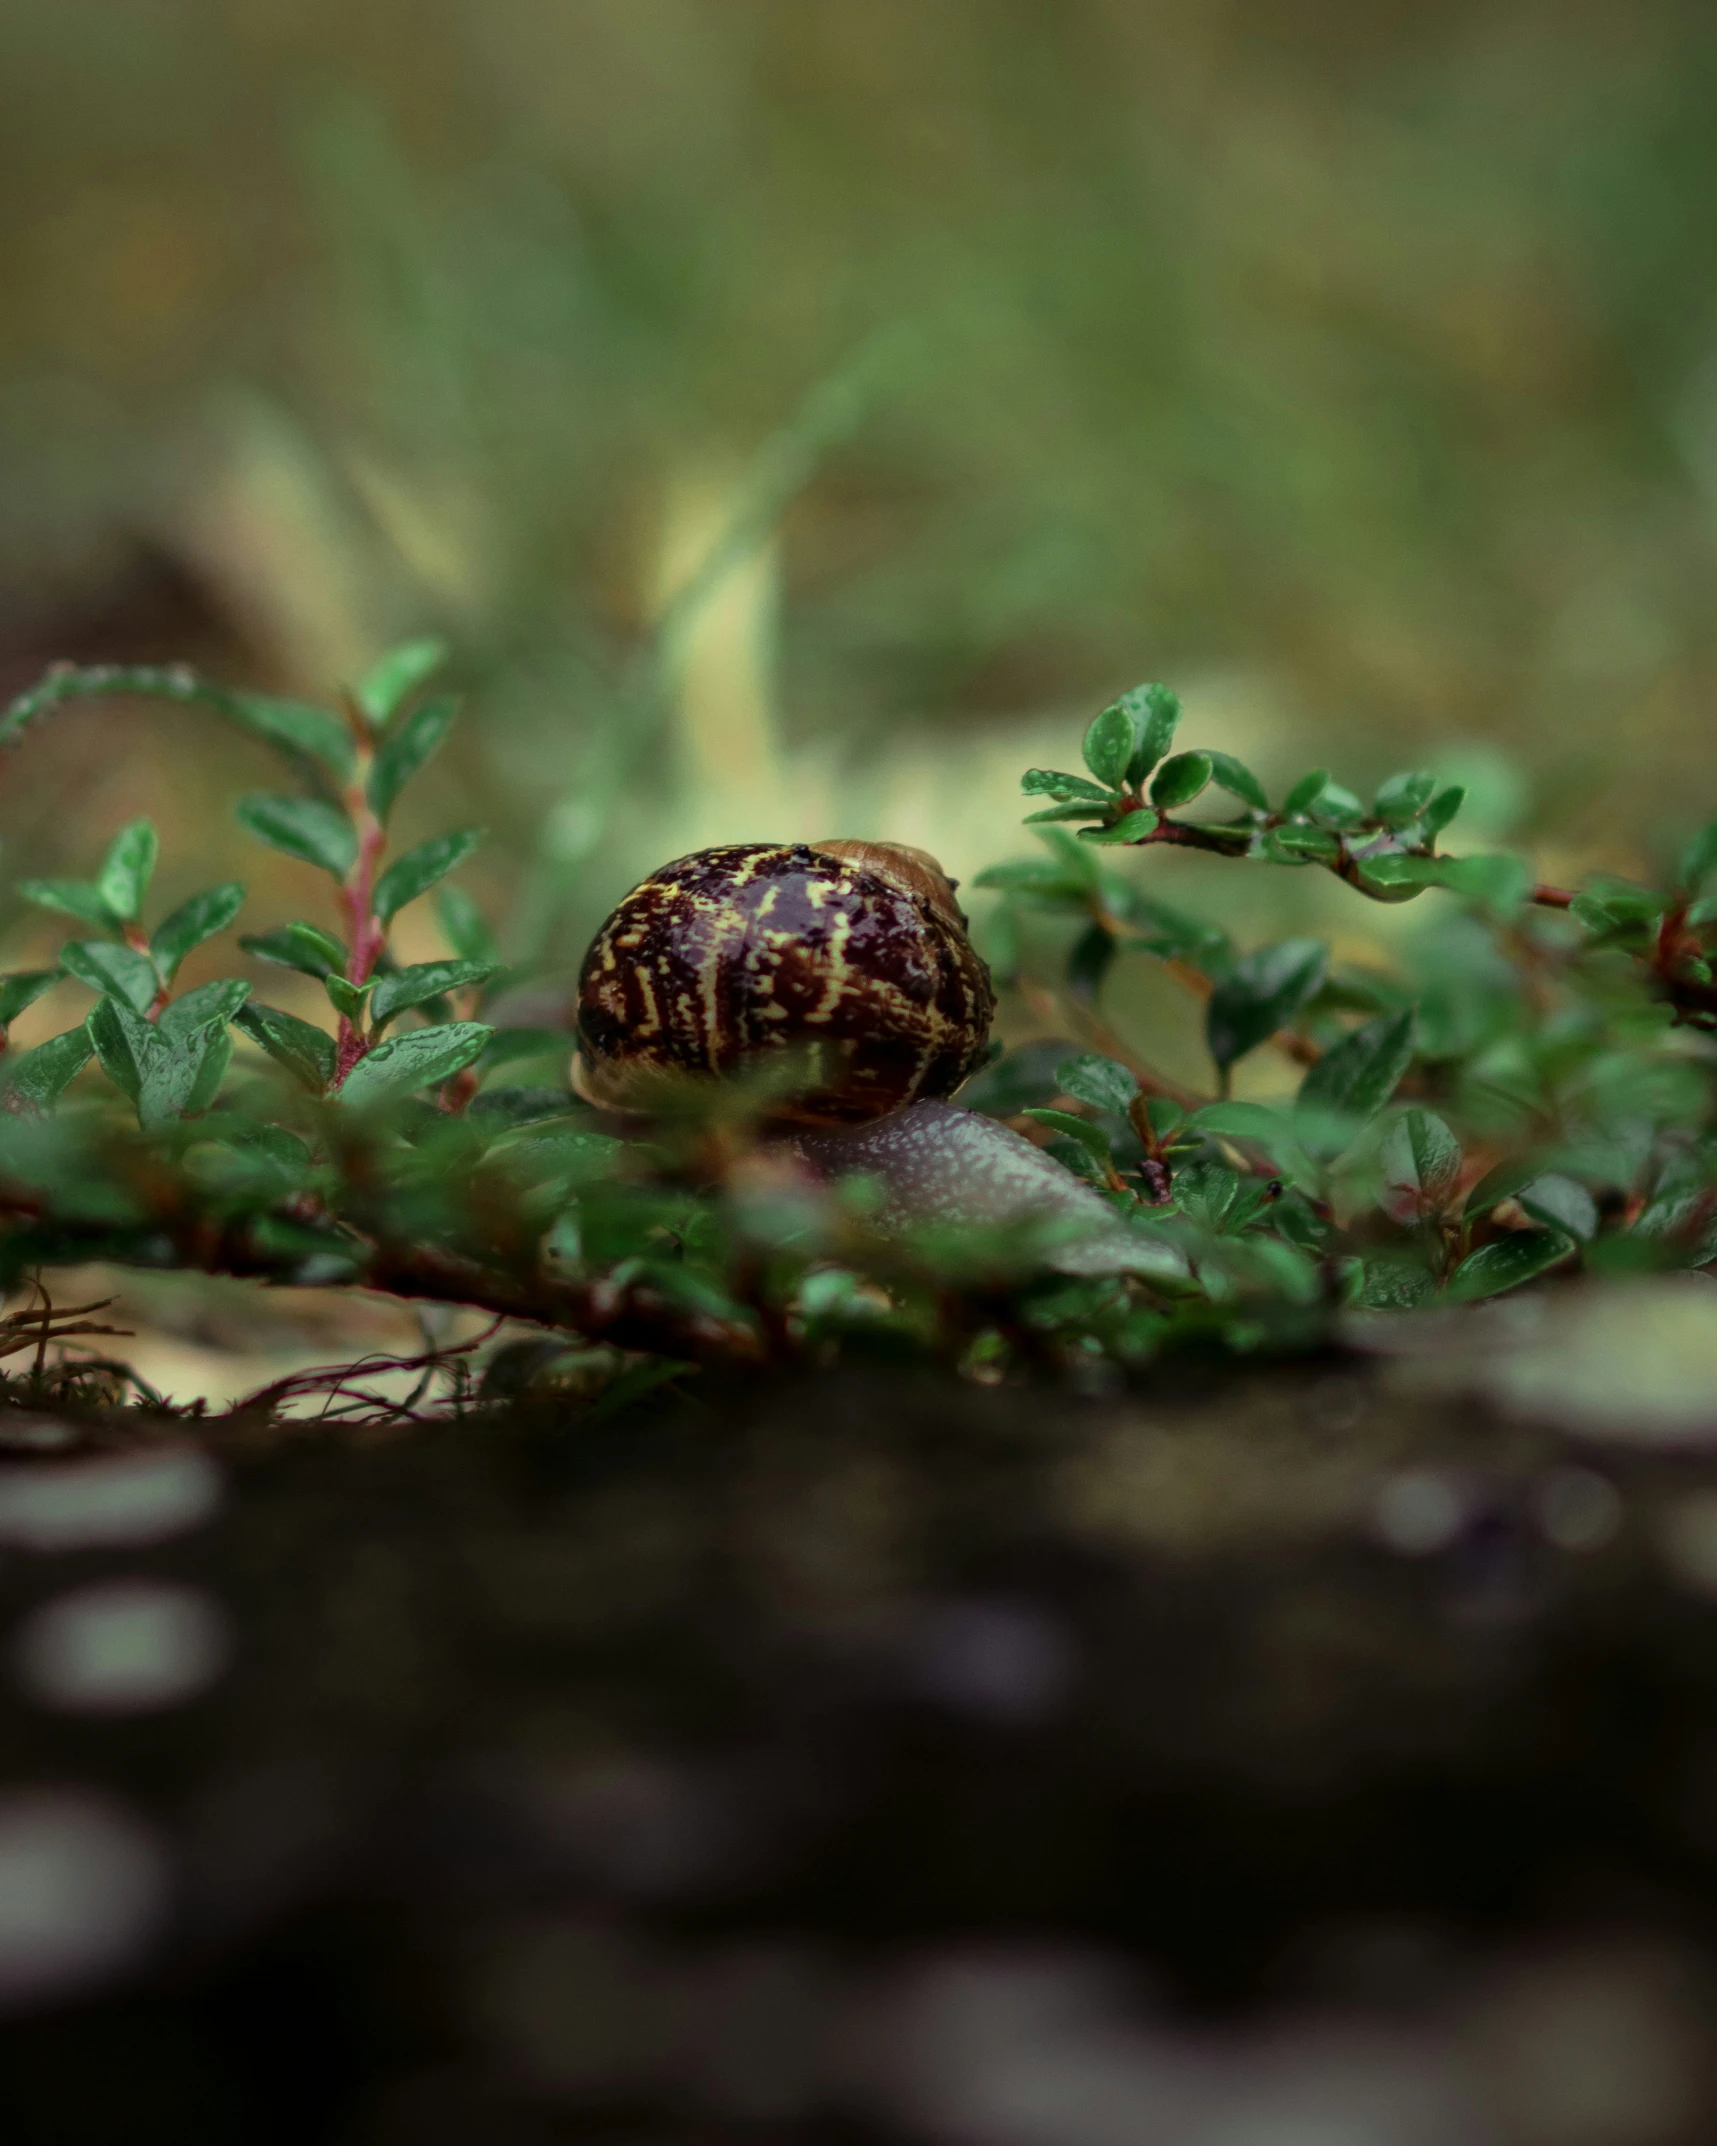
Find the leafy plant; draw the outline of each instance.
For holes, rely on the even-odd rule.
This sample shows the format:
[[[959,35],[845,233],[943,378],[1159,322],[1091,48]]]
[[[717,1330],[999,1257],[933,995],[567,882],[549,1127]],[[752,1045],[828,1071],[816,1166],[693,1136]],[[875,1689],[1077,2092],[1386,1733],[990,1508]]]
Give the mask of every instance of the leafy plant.
[[[401,793],[447,737],[457,705],[426,693],[445,652],[421,641],[384,656],[338,711],[210,686],[181,669],[56,669],[0,721],[4,741],[74,695],[150,693],[216,712],[279,750],[292,787],[242,799],[238,817],[254,836],[328,876],[331,916],[274,923],[238,941],[256,959],[313,979],[328,1003],[323,1023],[255,998],[242,976],[178,988],[186,957],[235,925],[245,890],[214,885],[146,927],[157,838],[143,820],[120,830],[89,880],[24,881],[18,895],[76,923],[55,965],[0,977],[0,1024],[62,986],[93,996],[78,1024],[0,1064],[0,1281],[11,1286],[57,1263],[98,1258],[381,1289],[472,1304],[558,1333],[505,1345],[489,1367],[498,1392],[546,1382],[619,1401],[696,1366],[916,1351],[988,1376],[1133,1365],[1179,1343],[1296,1347],[1331,1333],[1346,1314],[1467,1303],[1564,1273],[1698,1266],[1717,1258],[1717,1137],[1713,1129],[1717,820],[1698,834],[1664,889],[1601,877],[1574,891],[1539,884],[1519,857],[1445,852],[1462,796],[1417,770],[1391,777],[1367,804],[1321,769],[1273,805],[1253,772],[1220,750],[1174,750],[1180,709],[1167,687],[1145,685],[1099,713],[1084,736],[1084,772],[1031,769],[1023,779],[1040,850],[982,873],[1004,946],[1062,935],[1053,973],[1009,955],[1003,978],[1069,1039],[1005,1052],[967,1087],[968,1108],[1011,1120],[1089,1187],[1139,1256],[1096,1276],[1061,1272],[1055,1228],[938,1220],[887,1228],[865,1179],[819,1184],[753,1162],[769,1141],[765,1088],[691,1089],[624,1131],[557,1085],[516,1086],[512,1069],[567,1050],[566,1036],[496,1028],[481,1015],[504,970],[476,905],[448,880],[480,838],[460,829],[393,855],[387,826]],[[1346,971],[1312,938],[1245,949],[1135,876],[1125,852],[1189,848],[1271,868],[1328,870],[1365,900],[1443,899],[1446,920],[1389,976]],[[1203,1002],[1210,1090],[1181,1087],[1118,1042],[1101,1009],[1117,962],[1155,962]],[[396,916],[435,889],[450,956],[402,966],[389,944]],[[1233,1067],[1264,1050],[1296,1067],[1294,1095],[1271,1106],[1231,1097]]]

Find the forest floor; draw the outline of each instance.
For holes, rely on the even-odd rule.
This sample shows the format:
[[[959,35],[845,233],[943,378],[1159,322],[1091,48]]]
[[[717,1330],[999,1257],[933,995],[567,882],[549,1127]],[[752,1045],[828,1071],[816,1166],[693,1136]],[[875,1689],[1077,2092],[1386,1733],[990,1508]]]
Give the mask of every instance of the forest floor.
[[[754,1383],[584,1424],[552,1405],[355,1429],[0,1412],[0,2135],[18,2142],[530,2142],[570,2138],[902,2138],[995,2146],[1671,2146],[1717,2133],[1717,1448],[1577,1436],[1539,1412],[1426,1383],[1422,1363],[1336,1354],[1289,1366],[1167,1368],[1107,1396],[983,1387],[882,1369]]]

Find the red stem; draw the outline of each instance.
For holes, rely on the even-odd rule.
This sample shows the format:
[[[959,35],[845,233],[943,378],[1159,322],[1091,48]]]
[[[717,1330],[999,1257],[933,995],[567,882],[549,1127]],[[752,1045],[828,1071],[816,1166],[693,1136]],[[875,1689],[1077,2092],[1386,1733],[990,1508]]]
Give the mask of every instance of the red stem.
[[[358,855],[341,891],[350,944],[345,981],[360,987],[370,978],[387,944],[386,926],[372,913],[377,864],[386,846],[386,832],[368,805],[367,782],[373,754],[359,717],[354,716],[351,722],[358,745],[354,776],[344,799],[358,833]],[[337,1090],[355,1064],[369,1051],[369,1039],[350,1017],[342,1013],[338,1028],[336,1072],[332,1087]]]
[[[149,957],[150,947],[147,935],[135,921],[126,921],[121,927],[123,939],[128,948]],[[165,982],[161,982],[144,1016],[148,1021],[155,1022],[171,999],[171,989]]]

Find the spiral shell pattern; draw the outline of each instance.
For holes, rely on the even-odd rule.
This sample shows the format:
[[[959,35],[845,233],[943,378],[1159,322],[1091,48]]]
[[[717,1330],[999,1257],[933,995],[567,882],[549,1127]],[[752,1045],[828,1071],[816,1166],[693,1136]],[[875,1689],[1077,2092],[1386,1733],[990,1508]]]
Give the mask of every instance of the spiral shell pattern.
[[[625,898],[596,935],[580,975],[578,1019],[582,1080],[591,1099],[626,1108],[664,1074],[735,1075],[786,1049],[802,1054],[805,1083],[781,1113],[805,1124],[861,1124],[918,1099],[947,1097],[984,1054],[995,1003],[988,972],[969,944],[948,882],[903,851],[904,870],[890,869],[886,847],[748,844],[709,849],[666,864]]]

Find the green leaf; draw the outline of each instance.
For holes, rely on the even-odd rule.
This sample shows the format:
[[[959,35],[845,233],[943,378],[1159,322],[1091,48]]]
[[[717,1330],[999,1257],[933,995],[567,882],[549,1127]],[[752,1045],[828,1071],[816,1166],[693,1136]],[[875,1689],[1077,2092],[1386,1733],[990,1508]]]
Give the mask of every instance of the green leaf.
[[[214,1095],[231,1055],[225,1032],[227,1009],[233,1005],[231,984],[215,984],[180,1002],[181,1019],[171,1027],[150,1023],[118,999],[106,998],[93,1010],[86,1027],[106,1073],[134,1103],[141,1127],[147,1132],[160,1131]],[[199,1001],[203,1019],[191,1018]]]
[[[110,996],[102,998],[87,1017],[87,1034],[105,1074],[135,1106],[140,1102],[145,1056],[155,1042],[153,1029],[133,1008]]]
[[[1469,1192],[1463,1206],[1464,1216],[1469,1220],[1476,1219],[1515,1194],[1538,1174],[1538,1164],[1529,1157],[1515,1156],[1504,1160],[1492,1168]]]
[[[378,820],[386,822],[401,791],[439,749],[456,719],[459,705],[452,697],[432,700],[406,717],[378,749],[367,783],[367,799]]]
[[[1138,931],[1136,943],[1163,959],[1185,959],[1215,979],[1233,967],[1233,948],[1225,933],[1213,924],[1123,883],[1106,891],[1110,906]]]
[[[249,832],[283,853],[324,870],[343,881],[357,859],[357,834],[344,809],[320,800],[253,792],[240,801],[236,815]]]
[[[340,1101],[354,1108],[367,1108],[400,1099],[423,1088],[440,1084],[473,1063],[482,1053],[494,1031],[483,1023],[458,1022],[413,1030],[376,1046],[351,1069],[338,1091]]]
[[[1101,1164],[1107,1166],[1112,1158],[1109,1138],[1100,1127],[1077,1115],[1051,1108],[1028,1107],[1022,1114],[1071,1139]]]
[[[205,705],[295,758],[316,760],[342,782],[349,778],[354,762],[354,745],[346,724],[324,709],[278,697],[228,689],[203,681],[187,666],[108,665],[80,666],[56,664],[33,689],[13,701],[0,720],[0,743],[12,741],[24,727],[70,699],[123,695],[161,698],[178,703]]]
[[[1267,795],[1261,783],[1248,767],[1229,754],[1207,749],[1205,755],[1211,763],[1211,780],[1246,805],[1260,812],[1267,812],[1269,808]]]
[[[184,1115],[197,1115],[209,1109],[216,1100],[234,1054],[231,1034],[224,1023],[205,1030],[206,1040],[201,1065],[191,1082],[184,1106]]]
[[[1228,1222],[1241,1199],[1243,1182],[1239,1175],[1224,1164],[1212,1159],[1190,1162],[1176,1173],[1175,1192],[1183,1211],[1195,1221],[1214,1231],[1221,1231]]]
[[[1410,771],[1391,776],[1376,792],[1372,815],[1383,825],[1392,829],[1406,826],[1417,818],[1436,790],[1436,776],[1426,771]]]
[[[93,884],[64,879],[30,879],[18,883],[16,892],[36,906],[67,915],[98,928],[116,928],[118,921]]]
[[[499,952],[495,939],[479,906],[469,894],[457,887],[443,885],[437,896],[437,913],[444,936],[458,958],[475,963],[487,963],[499,967]]]
[[[554,1057],[565,1061],[572,1048],[572,1036],[564,1030],[523,1027],[496,1028],[483,1055],[483,1070],[488,1071],[534,1059]]]
[[[523,1125],[538,1125],[549,1119],[580,1119],[585,1115],[584,1106],[564,1089],[533,1087],[498,1086],[487,1090],[473,1099],[467,1114],[470,1122],[477,1125],[511,1128]]]
[[[1310,826],[1286,826],[1269,830],[1265,838],[1265,853],[1274,861],[1295,864],[1311,863],[1332,864],[1340,859],[1341,847],[1338,837],[1325,828]]]
[[[1103,988],[1103,980],[1114,966],[1114,958],[1120,951],[1113,931],[1102,923],[1089,923],[1067,950],[1067,989],[1085,1006],[1095,1006]]]
[[[159,979],[150,958],[131,947],[108,941],[70,942],[61,950],[61,969],[101,995],[113,994],[141,1015],[153,1002],[159,988]]]
[[[1174,756],[1163,763],[1156,775],[1151,787],[1151,800],[1160,811],[1172,810],[1191,801],[1210,783],[1214,771],[1212,757],[1203,751],[1187,751]]]
[[[1247,1139],[1278,1146],[1293,1138],[1292,1127],[1280,1110],[1241,1101],[1223,1100],[1202,1106],[1188,1116],[1178,1130],[1182,1133],[1192,1131],[1226,1137]]]
[[[469,855],[482,838],[481,830],[469,829],[428,839],[403,855],[382,874],[373,893],[374,914],[385,923],[410,902],[423,894]]]
[[[228,927],[242,908],[246,890],[242,882],[228,882],[190,896],[158,926],[150,941],[151,953],[162,976],[170,982],[189,952]]]
[[[1345,828],[1363,819],[1364,809],[1359,798],[1350,790],[1332,780],[1326,780],[1321,791],[1309,808],[1313,816],[1326,824]]]
[[[1442,860],[1396,851],[1358,857],[1355,861],[1366,885],[1379,887],[1392,892],[1404,889],[1418,891],[1439,881]]]
[[[1055,823],[1087,821],[1102,817],[1106,809],[1106,802],[1076,801],[1052,805],[1022,817],[1022,824],[1030,826]]]
[[[258,958],[320,979],[343,972],[348,959],[347,949],[340,941],[311,923],[299,921],[262,934],[240,936],[240,948]]]
[[[7,1101],[41,1111],[49,1110],[92,1055],[93,1046],[86,1027],[81,1025],[0,1063],[0,1079]]]
[[[1597,1234],[1599,1219],[1597,1205],[1590,1191],[1576,1180],[1561,1173],[1551,1172],[1538,1176],[1518,1191],[1516,1198],[1521,1208],[1536,1221],[1564,1231],[1576,1239],[1587,1242]]]
[[[203,1096],[212,1097],[231,1057],[223,1022],[217,1021],[192,1028],[185,1034],[164,1038],[159,1029],[142,1022],[149,1039],[133,1044],[141,1075],[136,1104],[140,1125],[145,1132],[159,1131],[185,1116]],[[136,1019],[124,1007],[114,1007],[119,1019]]]
[[[352,777],[356,755],[354,740],[346,723],[326,709],[278,696],[211,689],[205,696],[247,731],[286,752],[290,758],[305,757],[321,765],[342,785]]]
[[[1414,1010],[1407,1008],[1366,1023],[1325,1053],[1307,1073],[1298,1091],[1297,1106],[1325,1112],[1338,1112],[1362,1121],[1375,1116],[1390,1099],[1412,1059]]]
[[[1035,857],[1009,860],[982,870],[975,877],[974,884],[980,888],[1013,893],[1053,907],[1085,908],[1096,889],[1097,860],[1070,839],[1071,857],[1058,844],[1055,857]],[[1060,830],[1046,830],[1047,835]]]
[[[201,986],[171,1002],[163,1009],[156,1024],[159,1033],[175,1040],[182,1039],[201,1027],[213,1025],[222,1027],[233,1020],[250,995],[250,985],[244,979],[220,979]]]
[[[1637,921],[1657,925],[1668,906],[1668,897],[1655,889],[1610,876],[1601,876],[1592,881],[1586,897],[1600,904],[1614,919]]]
[[[1137,742],[1126,771],[1127,780],[1136,786],[1142,784],[1151,771],[1169,752],[1180,720],[1181,703],[1169,687],[1160,683],[1147,683],[1123,695],[1121,704],[1132,716],[1136,726]]]
[[[460,960],[441,960],[407,966],[384,976],[377,984],[370,1006],[371,1018],[379,1030],[401,1012],[452,991],[482,983],[496,972],[497,963]]]
[[[1469,1255],[1457,1266],[1446,1285],[1445,1296],[1453,1302],[1466,1302],[1497,1295],[1525,1283],[1559,1262],[1573,1249],[1573,1239],[1557,1229],[1514,1232],[1498,1238]]]
[[[18,972],[0,976],[0,1030],[8,1028],[24,1010],[39,998],[55,983],[61,979],[63,972],[57,967],[52,969]]]
[[[1088,800],[1100,807],[1107,803],[1110,793],[1099,785],[1077,775],[1039,768],[1026,770],[1020,783],[1023,794],[1048,796],[1060,803]]]
[[[1346,1300],[1357,1308],[1402,1311],[1422,1308],[1435,1295],[1435,1282],[1429,1271],[1417,1262],[1386,1256],[1352,1260]]]
[[[1677,872],[1677,882],[1682,891],[1690,896],[1698,894],[1717,862],[1717,819],[1713,819],[1699,830],[1684,849]]]
[[[1322,983],[1328,954],[1321,942],[1291,938],[1244,956],[1215,988],[1206,1008],[1206,1043],[1217,1066],[1226,1069],[1288,1023]]]
[[[1466,801],[1466,791],[1463,786],[1452,785],[1438,792],[1419,815],[1428,839],[1433,841],[1455,818]]]
[[[1140,734],[1133,711],[1121,701],[1101,711],[1089,725],[1084,736],[1082,751],[1085,764],[1097,781],[1113,792],[1122,785]]]
[[[1411,1108],[1393,1124],[1381,1147],[1380,1158],[1387,1184],[1410,1197],[1420,1216],[1441,1211],[1447,1204],[1457,1184],[1463,1159],[1459,1142],[1442,1118],[1422,1108]]]
[[[1131,811],[1112,827],[1082,829],[1080,839],[1103,846],[1125,846],[1143,842],[1153,834],[1159,824],[1159,815],[1153,810],[1145,808]]]
[[[150,820],[140,819],[125,826],[114,838],[95,881],[96,891],[105,908],[124,922],[136,919],[151,880],[159,852],[159,837]]]
[[[362,1020],[367,1000],[376,987],[377,979],[373,977],[360,986],[354,985],[341,976],[330,974],[323,979],[325,991],[336,1012],[349,1020]]]
[[[1054,1076],[1058,1090],[1092,1107],[1125,1115],[1139,1092],[1138,1081],[1128,1068],[1113,1059],[1086,1052],[1057,1066]]]
[[[1652,930],[1649,921],[1595,895],[1583,892],[1576,895],[1570,905],[1569,914],[1598,943],[1620,943],[1642,952],[1651,940]]]
[[[200,1128],[205,1139],[218,1143],[225,1152],[218,1166],[218,1183],[242,1190],[255,1190],[267,1197],[308,1189],[315,1171],[314,1159],[307,1143],[282,1128],[230,1111],[223,1111]]]
[[[1291,817],[1309,813],[1316,805],[1333,779],[1328,769],[1316,769],[1311,771],[1292,786],[1285,799],[1282,808],[1284,815]]]
[[[1523,860],[1513,855],[1497,854],[1438,860],[1438,883],[1501,918],[1512,914],[1523,905],[1530,887],[1530,875]]]
[[[234,1023],[315,1094],[322,1094],[335,1075],[337,1060],[335,1040],[324,1031],[276,1008],[251,1000],[234,1015]]]
[[[354,695],[362,712],[373,728],[384,729],[407,699],[444,665],[449,652],[445,642],[436,638],[420,638],[398,645],[378,659],[359,683]]]

